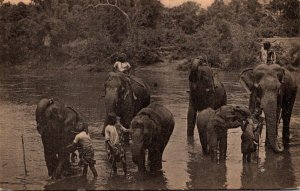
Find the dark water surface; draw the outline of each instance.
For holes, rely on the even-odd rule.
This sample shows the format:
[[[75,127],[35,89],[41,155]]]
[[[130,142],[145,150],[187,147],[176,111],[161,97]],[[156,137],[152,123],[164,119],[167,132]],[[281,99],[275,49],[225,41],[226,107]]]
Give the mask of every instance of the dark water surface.
[[[225,164],[217,164],[211,163],[209,158],[202,154],[198,133],[195,133],[194,140],[187,140],[186,133],[186,121],[188,102],[188,91],[187,72],[179,72],[171,67],[160,66],[154,68],[142,68],[136,71],[136,75],[144,78],[152,88],[152,99],[166,106],[174,114],[176,126],[163,155],[163,173],[156,175],[146,175],[142,176],[137,173],[137,167],[132,163],[130,148],[127,148],[128,166],[129,173],[125,178],[120,163],[118,167],[118,175],[110,176],[111,166],[106,160],[106,155],[104,149],[104,139],[100,134],[105,114],[103,95],[104,90],[103,83],[106,73],[95,73],[59,71],[55,72],[44,71],[25,73],[12,70],[0,69],[0,154],[0,188],[9,189],[172,189],[239,188],[293,188],[300,187],[300,91],[295,104],[291,122],[291,144],[290,149],[282,154],[275,154],[264,148],[265,130],[263,134],[259,150],[259,159],[250,164],[243,165],[240,144],[241,129],[229,130],[227,159]],[[51,184],[47,179],[47,173],[40,136],[36,130],[35,113],[36,103],[43,97],[52,97],[76,108],[85,116],[89,124],[95,150],[96,167],[100,177],[94,181],[90,170],[87,180],[80,177],[69,178]],[[248,96],[238,83],[238,72],[225,72],[217,71],[217,77],[223,81],[227,90],[229,103],[247,105]],[[21,137],[22,133],[24,137],[26,160],[28,176],[25,176],[24,169]],[[154,82],[158,82],[158,87],[153,87]],[[297,74],[299,84],[299,74]]]

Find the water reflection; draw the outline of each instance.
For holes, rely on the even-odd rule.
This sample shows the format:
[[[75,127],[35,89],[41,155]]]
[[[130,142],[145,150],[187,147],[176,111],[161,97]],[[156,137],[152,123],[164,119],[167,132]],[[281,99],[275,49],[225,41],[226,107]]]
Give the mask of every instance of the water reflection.
[[[100,134],[103,120],[105,115],[104,102],[101,96],[104,90],[103,83],[106,73],[98,73],[94,74],[77,72],[56,72],[56,74],[46,71],[41,73],[23,74],[17,71],[0,72],[0,126],[1,151],[0,164],[0,188],[31,189],[37,190],[44,189],[135,189],[205,189],[214,188],[218,189],[233,188],[251,189],[256,188],[292,188],[300,185],[300,151],[299,147],[300,141],[299,118],[300,104],[300,87],[299,89],[291,121],[291,146],[288,153],[276,154],[264,150],[264,146],[261,146],[259,167],[256,163],[243,165],[240,150],[240,130],[228,131],[228,147],[226,163],[218,165],[211,162],[209,157],[203,156],[197,131],[193,139],[187,141],[186,134],[186,118],[188,102],[188,96],[186,92],[188,88],[187,73],[174,70],[154,69],[150,67],[135,73],[151,85],[155,81],[159,85],[152,88],[152,100],[163,104],[173,113],[176,125],[172,135],[163,155],[163,172],[155,176],[148,174],[142,176],[137,173],[137,167],[132,162],[130,148],[127,147],[128,175],[123,177],[122,170],[115,176],[110,176],[110,165],[106,160],[104,145],[104,139]],[[90,175],[87,180],[76,177],[52,184],[46,183],[47,175],[43,153],[43,149],[40,137],[36,130],[36,125],[34,113],[36,104],[40,98],[48,95],[74,107],[84,114],[89,125],[95,149],[96,166],[99,176],[97,180],[92,180]],[[218,75],[220,80],[223,81],[228,95],[228,103],[247,105],[248,96],[238,83],[238,73],[220,71]],[[24,134],[27,165],[29,172],[29,176],[24,176],[20,135]]]
[[[188,143],[190,148],[188,150],[188,154],[187,171],[191,180],[187,182],[187,188],[190,189],[226,189],[227,187],[226,182],[226,176],[227,172],[226,163],[217,164],[217,163],[211,161],[209,156],[204,156],[200,148],[196,150],[192,148],[195,147],[195,140],[193,139],[188,139]]]
[[[115,176],[110,176],[107,181],[104,187],[104,189],[109,190],[120,190],[118,189],[125,190],[142,190],[146,188],[152,190],[164,190],[168,189],[167,184],[167,179],[163,171],[162,171],[155,174],[151,174],[147,172],[142,174],[143,173],[133,172],[135,173],[130,173],[126,176],[119,175]]]
[[[273,189],[292,188],[297,186],[295,183],[295,177],[291,160],[291,155],[289,151],[285,151],[284,153],[280,154],[274,153],[271,149],[266,149],[265,154],[265,160],[262,164],[256,165],[258,164],[243,164],[243,171],[241,175],[242,189],[248,189],[253,188],[253,184],[258,189],[268,189],[272,188]]]
[[[78,177],[74,177],[65,179],[62,181],[57,181],[53,183],[49,183],[45,185],[44,189],[47,190],[94,190],[96,189],[95,185],[96,179],[90,180],[80,176]]]

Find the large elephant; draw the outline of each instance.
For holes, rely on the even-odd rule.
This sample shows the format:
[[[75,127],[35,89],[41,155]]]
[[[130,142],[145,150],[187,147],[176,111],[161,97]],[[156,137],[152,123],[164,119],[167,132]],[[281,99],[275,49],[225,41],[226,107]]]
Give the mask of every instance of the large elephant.
[[[289,132],[290,124],[290,120],[294,103],[296,98],[297,88],[296,82],[292,75],[288,70],[281,66],[276,64],[268,65],[262,64],[252,69],[247,69],[242,72],[240,76],[240,81],[243,87],[249,92],[251,92],[249,104],[249,107],[252,113],[260,110],[264,110],[266,125],[266,145],[271,147],[275,152],[280,152],[284,149],[278,144],[277,140],[277,136],[278,124],[282,116],[283,121],[283,125],[282,138],[284,146],[287,147],[289,142],[290,130]]]
[[[138,165],[138,170],[141,172],[145,171],[145,151],[148,150],[148,160],[151,172],[154,172],[162,168],[162,158],[163,152],[166,146],[173,131],[174,127],[174,118],[171,112],[167,109],[161,105],[155,103],[151,103],[148,107],[142,109],[132,120],[130,129],[132,137],[132,161]]]
[[[197,111],[201,111],[209,107],[215,109],[227,104],[227,97],[225,89],[223,84],[213,77],[214,76],[212,68],[206,65],[202,65],[196,62],[197,63],[193,63],[189,76],[189,86],[190,90],[189,101],[189,105],[187,117],[187,136],[193,136],[197,113]]]
[[[227,147],[227,130],[230,128],[235,128],[243,126],[245,120],[251,115],[249,110],[242,106],[225,105],[216,110],[212,109],[213,108],[208,108],[200,112],[197,117],[197,126],[203,153],[206,154],[210,154],[212,162],[217,160],[217,151],[220,150],[220,158],[219,156],[220,161],[225,161],[226,157]]]
[[[105,83],[105,99],[106,115],[106,119],[104,123],[105,128],[107,124],[107,116],[110,112],[114,112],[116,115],[120,117],[120,121],[123,126],[129,129],[130,123],[133,118],[138,112],[140,110],[150,104],[150,88],[139,78],[135,77],[131,75],[127,75],[123,73],[118,73],[110,72],[107,77]],[[104,134],[104,127],[102,132]]]
[[[43,98],[38,102],[36,110],[36,114],[37,130],[41,136],[44,149],[44,155],[48,171],[48,175],[53,178],[60,178],[62,171],[69,165],[70,153],[65,147],[72,143],[75,137],[75,132],[78,132],[79,129],[88,128],[86,123],[83,121],[81,116],[72,108],[68,107],[61,103],[52,99]]]

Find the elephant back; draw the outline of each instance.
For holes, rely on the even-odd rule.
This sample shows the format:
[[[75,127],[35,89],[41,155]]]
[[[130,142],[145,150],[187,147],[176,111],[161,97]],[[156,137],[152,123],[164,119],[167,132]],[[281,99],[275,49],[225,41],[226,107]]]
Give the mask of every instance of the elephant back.
[[[161,131],[163,135],[165,135],[170,136],[173,130],[174,126],[174,118],[171,112],[163,106],[159,104],[155,103],[153,103],[148,106],[149,107],[144,108],[140,111],[139,111],[137,115],[146,115],[157,124],[162,127]]]
[[[141,79],[135,76],[126,74],[120,72],[114,73],[116,72],[111,72],[107,75],[105,85],[108,81],[112,81],[119,82],[121,86],[125,87],[130,91],[132,92],[132,95],[135,102],[135,105],[140,107],[137,107],[135,113],[137,113],[140,109],[149,105],[150,103],[150,87]]]
[[[209,108],[203,110],[198,113],[197,118],[197,126],[198,128],[202,128],[206,126],[209,122],[211,119],[211,118],[215,116],[215,110],[209,107]]]
[[[126,75],[126,78],[129,79],[129,85],[130,85],[132,90],[134,94],[134,99],[136,103],[136,105],[140,105],[143,107],[145,107],[149,105],[150,103],[150,87],[141,79],[135,76],[131,75]],[[139,108],[136,112],[140,109],[142,108]]]
[[[217,109],[221,107],[222,106],[227,104],[227,95],[223,82],[222,84],[219,80],[215,79],[215,87],[214,98],[214,102],[213,109]]]

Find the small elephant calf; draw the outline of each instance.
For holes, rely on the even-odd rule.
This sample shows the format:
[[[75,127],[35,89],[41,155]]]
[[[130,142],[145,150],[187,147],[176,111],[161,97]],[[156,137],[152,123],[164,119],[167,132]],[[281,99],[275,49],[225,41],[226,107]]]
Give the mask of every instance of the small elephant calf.
[[[243,134],[242,132],[241,138],[242,142],[241,143],[241,151],[243,155],[243,162],[251,162],[251,156],[253,152],[256,152],[257,147],[259,140],[259,136],[261,132],[262,128],[262,122],[259,118],[259,121],[255,122],[254,123],[255,119],[253,117],[249,117],[246,121],[242,128]]]
[[[217,160],[217,150],[221,151],[220,152],[219,159],[224,162],[226,158],[227,146],[227,130],[230,128],[235,128],[243,126],[244,122],[251,114],[248,108],[240,106],[224,105],[218,109],[214,110],[210,108],[203,110],[198,114],[197,119],[197,126],[202,147],[203,153],[206,154],[210,154],[212,162]]]

